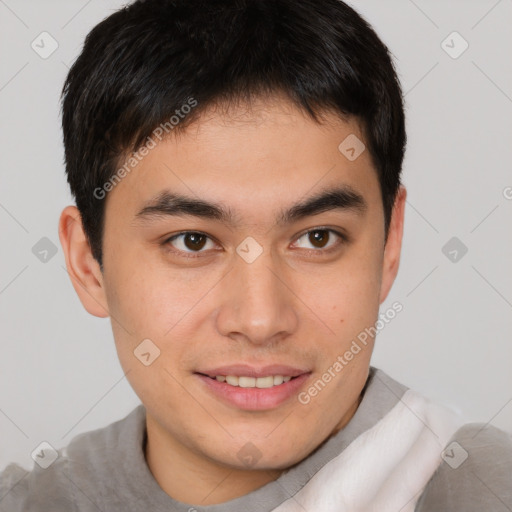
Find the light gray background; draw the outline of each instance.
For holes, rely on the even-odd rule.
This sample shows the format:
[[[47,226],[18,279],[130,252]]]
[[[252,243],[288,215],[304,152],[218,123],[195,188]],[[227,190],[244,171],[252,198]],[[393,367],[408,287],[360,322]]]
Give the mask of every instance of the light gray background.
[[[409,190],[400,273],[382,312],[398,299],[405,308],[379,335],[372,363],[413,389],[465,415],[471,421],[489,422],[512,433],[512,203],[503,192],[512,186],[511,160],[512,110],[512,1],[371,0],[350,2],[371,22],[394,54],[406,96],[409,143],[404,167],[404,182]],[[84,311],[72,287],[56,231],[60,210],[72,201],[65,181],[59,112],[59,94],[70,64],[74,61],[89,30],[123,2],[99,0],[0,0],[0,116],[1,174],[0,205],[1,240],[0,309],[2,325],[0,368],[0,469],[12,460],[31,468],[30,452],[44,439],[56,447],[64,446],[78,433],[97,428],[121,418],[140,402],[124,377],[116,355],[109,319],[97,319]],[[59,48],[45,60],[33,51],[30,43],[46,30],[58,41]],[[440,43],[455,30],[470,44],[468,50],[455,60],[444,51]],[[469,248],[467,254],[454,264],[440,250],[455,235]],[[59,248],[55,256],[43,264],[31,250],[42,237],[47,237]]]

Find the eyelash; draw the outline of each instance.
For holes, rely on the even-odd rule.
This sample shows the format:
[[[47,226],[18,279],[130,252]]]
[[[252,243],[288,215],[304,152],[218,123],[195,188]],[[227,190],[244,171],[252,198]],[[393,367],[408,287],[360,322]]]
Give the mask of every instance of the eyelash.
[[[336,235],[339,239],[339,241],[327,249],[305,249],[307,254],[322,255],[329,254],[337,249],[341,246],[349,242],[349,238],[345,235],[333,229],[325,227],[316,227],[300,234],[296,239],[297,240],[311,233],[318,231],[324,231]],[[206,236],[209,240],[213,240],[210,236],[203,232],[199,231],[184,231],[171,236],[161,244],[169,251],[184,257],[187,258],[195,258],[202,257],[202,253],[207,251],[185,251],[173,248],[174,247],[169,243],[182,236],[190,234],[194,234]]]

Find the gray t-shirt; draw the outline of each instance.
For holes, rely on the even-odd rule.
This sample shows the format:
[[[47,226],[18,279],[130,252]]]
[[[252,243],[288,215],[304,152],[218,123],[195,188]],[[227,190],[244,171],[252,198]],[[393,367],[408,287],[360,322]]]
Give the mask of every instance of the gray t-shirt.
[[[394,407],[408,388],[393,379],[380,369],[371,367],[360,406],[349,423],[333,436],[325,441],[305,459],[284,473],[276,480],[246,495],[218,505],[196,506],[176,501],[162,490],[152,475],[144,458],[145,431],[145,407],[141,404],[124,418],[105,427],[78,435],[64,448],[58,450],[58,458],[45,470],[36,463],[30,472],[15,464],[8,465],[0,475],[0,512],[76,512],[150,512],[270,512],[301,490],[322,467],[339,454],[362,433],[371,428]],[[468,457],[457,469],[443,461],[430,480],[416,505],[415,512],[431,512],[512,511],[512,435],[489,425],[474,423],[465,425],[456,432],[448,444],[456,441],[467,451]]]

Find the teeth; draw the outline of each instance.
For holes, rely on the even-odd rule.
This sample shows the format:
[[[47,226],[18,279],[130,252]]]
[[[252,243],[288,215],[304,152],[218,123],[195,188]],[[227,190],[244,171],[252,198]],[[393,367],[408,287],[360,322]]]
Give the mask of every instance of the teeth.
[[[234,376],[226,376],[226,382],[231,385],[234,386],[238,386],[239,382],[239,381],[238,377]]]
[[[285,376],[287,377],[279,375],[275,376],[257,377],[259,378],[244,376],[216,376],[215,379],[220,382],[225,382],[230,385],[237,387],[248,388],[268,388],[288,382],[292,378],[289,376]]]
[[[252,377],[248,377],[240,376],[238,379],[238,385],[239,387],[248,388],[252,388],[256,386],[256,378]]]

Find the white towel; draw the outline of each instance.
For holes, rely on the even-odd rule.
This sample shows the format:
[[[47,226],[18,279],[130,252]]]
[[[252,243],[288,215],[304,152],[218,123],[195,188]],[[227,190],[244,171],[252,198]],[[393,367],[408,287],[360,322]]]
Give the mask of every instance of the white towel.
[[[280,505],[273,512],[366,512],[413,512],[421,493],[442,460],[441,454],[451,437],[463,423],[460,416],[448,409],[434,403],[412,390],[407,390],[394,408],[373,427],[357,437],[344,451],[321,468],[297,494]]]

